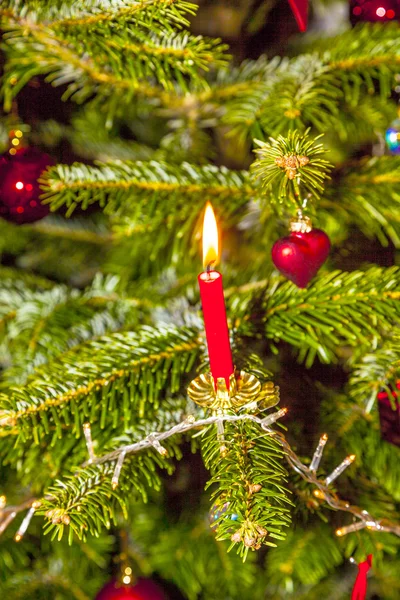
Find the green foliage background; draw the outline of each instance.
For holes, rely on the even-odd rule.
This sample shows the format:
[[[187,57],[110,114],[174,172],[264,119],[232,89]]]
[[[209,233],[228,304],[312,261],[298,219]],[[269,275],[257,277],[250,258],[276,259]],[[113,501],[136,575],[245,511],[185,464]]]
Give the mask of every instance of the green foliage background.
[[[10,599],[89,600],[116,571],[122,531],[129,537],[126,552],[136,574],[155,578],[172,599],[200,600],[349,598],[357,569],[347,559],[359,561],[372,551],[375,563],[368,587],[371,597],[393,600],[399,597],[399,537],[366,530],[338,539],[334,529],[350,523],[349,516],[328,510],[287,464],[278,446],[249,423],[226,426],[231,446],[227,457],[221,460],[214,430],[169,439],[167,460],[151,449],[126,458],[117,490],[110,486],[114,465],[82,466],[88,457],[81,426],[89,420],[98,456],[176,424],[188,415],[205,416],[186,396],[186,385],[208,364],[195,274],[200,270],[200,228],[205,202],[212,201],[222,227],[224,280],[235,362],[280,385],[282,406],[289,406],[286,436],[294,448],[307,462],[324,430],[330,435],[321,466],[321,478],[352,452],[358,460],[336,483],[341,496],[380,517],[400,522],[399,449],[381,439],[376,395],[382,388],[390,393],[399,375],[400,272],[397,265],[400,242],[400,158],[384,152],[383,134],[396,115],[400,41],[398,23],[361,24],[352,30],[335,3],[312,3],[310,32],[300,37],[286,1],[198,2],[198,6],[182,0],[23,0],[1,1],[2,55],[0,149],[6,153],[10,131],[20,128],[26,141],[56,156],[57,164],[41,176],[42,198],[51,207],[51,216],[28,226],[0,222],[0,445],[2,461],[1,489],[11,505],[32,497],[45,498],[21,544],[11,541],[23,517],[19,515],[0,539],[0,593]],[[275,272],[269,255],[273,243],[288,232],[288,221],[307,198],[306,213],[330,236],[333,248],[329,259],[305,291],[299,289]],[[269,530],[265,545],[256,553],[242,546],[227,553],[233,531],[249,520]],[[311,162],[298,168],[299,179],[289,180],[275,158],[306,155]],[[210,529],[210,507],[228,502],[238,520],[222,519]],[[262,482],[262,491],[250,499],[249,484]]]

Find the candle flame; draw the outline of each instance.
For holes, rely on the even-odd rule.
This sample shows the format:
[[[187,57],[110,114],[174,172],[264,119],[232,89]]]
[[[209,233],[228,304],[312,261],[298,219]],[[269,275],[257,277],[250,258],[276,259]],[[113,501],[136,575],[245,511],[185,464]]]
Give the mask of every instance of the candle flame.
[[[218,230],[215,215],[211,203],[207,203],[204,216],[203,229],[203,264],[204,268],[214,266],[218,261]]]

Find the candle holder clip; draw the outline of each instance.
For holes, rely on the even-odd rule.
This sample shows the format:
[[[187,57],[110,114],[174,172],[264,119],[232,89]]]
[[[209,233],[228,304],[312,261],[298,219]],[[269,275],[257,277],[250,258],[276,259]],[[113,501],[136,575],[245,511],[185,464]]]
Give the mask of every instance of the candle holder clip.
[[[229,410],[237,410],[244,407],[250,410],[258,408],[262,410],[276,405],[279,401],[279,387],[275,386],[271,380],[263,383],[254,375],[241,370],[239,373],[232,373],[229,379],[229,390],[224,378],[218,378],[216,385],[214,379],[210,373],[203,374],[193,380],[188,387],[188,395],[193,402],[202,407],[209,409],[216,415],[221,416]],[[220,448],[221,457],[225,457],[228,451],[225,435],[223,419],[217,421],[217,438]]]
[[[216,385],[214,379],[210,373],[204,373],[193,380],[188,387],[188,395],[193,402],[202,407],[215,411],[235,410],[247,406],[251,408],[258,406],[262,409],[268,408],[276,405],[279,401],[279,387],[275,386],[272,381],[267,381],[263,383],[254,375],[243,371],[231,375],[229,379],[229,389],[227,389],[225,378],[218,378]]]

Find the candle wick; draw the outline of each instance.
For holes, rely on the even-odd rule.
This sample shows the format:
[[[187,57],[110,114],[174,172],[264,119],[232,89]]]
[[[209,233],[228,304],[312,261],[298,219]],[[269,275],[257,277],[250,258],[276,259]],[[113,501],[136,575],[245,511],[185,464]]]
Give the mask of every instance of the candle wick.
[[[211,278],[211,274],[213,262],[207,264],[206,269],[207,280],[210,280]]]
[[[215,261],[213,261],[208,264],[207,263],[206,270],[207,274],[210,274],[210,271],[214,269],[211,268],[213,267],[211,266],[215,264]]]

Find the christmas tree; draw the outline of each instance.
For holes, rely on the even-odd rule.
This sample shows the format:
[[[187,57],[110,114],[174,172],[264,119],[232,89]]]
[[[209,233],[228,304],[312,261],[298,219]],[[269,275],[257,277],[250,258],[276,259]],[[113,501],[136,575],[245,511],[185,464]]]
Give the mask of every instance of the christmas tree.
[[[399,371],[400,269],[396,266],[400,235],[400,126],[396,120],[400,39],[394,2],[337,4],[316,2],[311,9],[309,32],[299,34],[307,25],[307,3],[278,1],[198,2],[198,6],[184,0],[2,0],[0,8],[2,34],[0,141],[0,306],[1,340],[0,441],[2,464],[0,511],[0,596],[9,599],[105,600],[115,598],[197,600],[349,598],[359,571],[353,598],[364,598],[368,569],[368,598],[400,598],[400,442]]]

